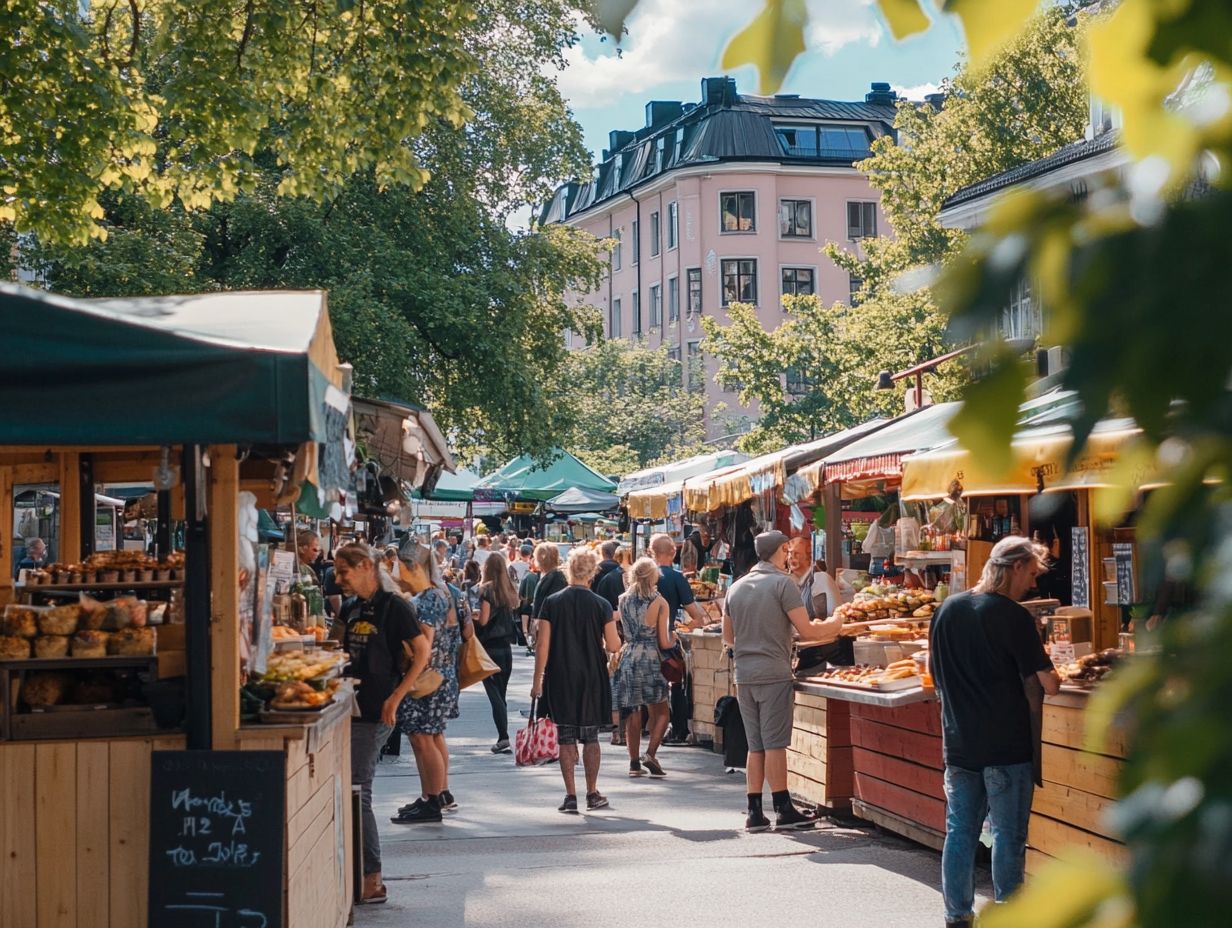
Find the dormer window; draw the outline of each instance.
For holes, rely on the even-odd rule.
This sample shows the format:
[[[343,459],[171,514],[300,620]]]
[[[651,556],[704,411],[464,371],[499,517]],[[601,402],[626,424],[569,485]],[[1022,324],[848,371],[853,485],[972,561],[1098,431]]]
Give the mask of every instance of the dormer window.
[[[862,126],[827,124],[810,124],[806,125],[776,125],[775,131],[785,154],[790,157],[860,160],[870,155],[870,139],[868,129]]]

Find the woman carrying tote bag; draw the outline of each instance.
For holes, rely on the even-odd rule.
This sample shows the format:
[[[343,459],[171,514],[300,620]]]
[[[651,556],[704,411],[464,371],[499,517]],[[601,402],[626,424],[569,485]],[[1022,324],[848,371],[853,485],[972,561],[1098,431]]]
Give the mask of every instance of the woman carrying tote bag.
[[[512,670],[512,648],[517,636],[515,613],[520,603],[519,595],[510,578],[506,559],[500,552],[493,552],[484,563],[482,570],[483,581],[479,586],[479,609],[476,618],[477,638],[499,669],[497,673],[485,678],[483,684],[490,703],[498,740],[490,747],[493,754],[511,753],[508,725],[507,689]]]

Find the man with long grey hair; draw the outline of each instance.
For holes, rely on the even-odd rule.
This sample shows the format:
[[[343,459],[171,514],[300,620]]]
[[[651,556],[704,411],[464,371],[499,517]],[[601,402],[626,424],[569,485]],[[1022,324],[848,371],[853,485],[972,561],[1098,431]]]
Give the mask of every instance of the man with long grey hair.
[[[996,902],[1004,901],[1022,884],[1028,821],[1034,788],[1033,739],[1029,705],[1024,684],[1035,677],[1048,695],[1058,693],[1060,681],[1046,653],[1034,618],[1019,602],[1048,568],[1047,549],[1023,536],[1007,536],[993,547],[978,584],[969,592],[949,596],[933,617],[930,635],[930,667],[941,701],[947,808],[947,829],[942,862],[942,888],[947,926],[970,926],[973,920],[975,855],[985,814],[992,820],[992,874]]]

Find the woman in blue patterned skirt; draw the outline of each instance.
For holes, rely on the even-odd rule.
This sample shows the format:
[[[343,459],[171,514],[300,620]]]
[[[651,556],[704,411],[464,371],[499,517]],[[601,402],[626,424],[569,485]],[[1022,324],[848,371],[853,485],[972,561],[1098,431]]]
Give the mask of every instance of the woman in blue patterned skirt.
[[[644,557],[637,560],[628,571],[626,592],[619,599],[620,622],[625,642],[619,664],[612,678],[613,705],[625,719],[625,736],[630,759],[629,777],[639,777],[649,773],[652,778],[666,775],[656,756],[669,722],[668,684],[661,671],[662,652],[676,644],[674,632],[670,628],[667,601],[658,593],[659,568],[651,558]],[[640,709],[644,704],[649,712],[649,741],[646,753],[639,756],[642,719]]]

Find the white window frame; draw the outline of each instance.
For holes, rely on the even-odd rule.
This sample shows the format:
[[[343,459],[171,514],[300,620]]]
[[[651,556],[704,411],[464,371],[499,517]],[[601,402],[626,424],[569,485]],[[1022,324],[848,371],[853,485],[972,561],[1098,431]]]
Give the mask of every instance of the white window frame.
[[[719,259],[718,283],[720,294],[720,305],[724,308],[730,305],[726,297],[725,284],[725,274],[723,268],[724,264],[731,261],[752,261],[754,265],[754,285],[755,297],[752,303],[756,308],[760,306],[761,270],[758,257],[751,255],[725,256]],[[738,299],[732,302],[747,302]]]
[[[681,303],[680,302],[680,278],[678,274],[667,278],[668,296],[668,300],[667,325],[673,325],[679,322],[680,316]]]
[[[812,272],[813,282],[813,290],[812,295],[817,295],[818,291],[818,268],[814,265],[791,263],[779,264],[778,285],[779,289],[780,303],[782,297],[787,295],[783,288],[783,283],[782,278],[784,270],[806,270]]]
[[[656,257],[660,255],[662,248],[661,215],[659,211],[652,211],[650,215],[650,257]]]
[[[756,235],[758,231],[758,199],[756,190],[745,188],[735,188],[718,191],[718,206],[719,234],[724,235]],[[729,195],[740,195],[747,194],[753,197],[752,228],[745,230],[724,230],[723,197]]]
[[[663,312],[662,285],[657,283],[649,286],[649,302],[648,327],[651,332],[663,327]]]
[[[631,223],[632,251],[632,258],[631,262],[633,266],[637,266],[640,262],[640,221],[635,219]]]
[[[864,238],[872,238],[877,236],[878,214],[878,201],[858,200],[847,200],[845,204],[845,218],[847,233],[847,241],[858,241]],[[858,234],[852,235],[855,228],[851,222],[851,207],[858,204],[861,208],[861,225]],[[864,207],[871,207],[872,229],[871,234],[864,224],[866,211]]]
[[[684,311],[686,315],[693,312],[691,301],[692,292],[690,288],[690,282],[691,272],[697,271],[696,278],[699,284],[698,290],[699,302],[696,313],[699,317],[704,311],[704,299],[705,289],[703,267],[687,267],[685,271]]]
[[[779,208],[776,217],[779,239],[783,241],[795,242],[816,241],[817,221],[816,197],[800,196],[782,196],[777,199]],[[785,201],[809,203],[810,221],[810,234],[806,236],[788,235],[783,235],[781,222],[782,206]]]
[[[1015,285],[1010,297],[1009,303],[1003,311],[998,322],[998,328],[1004,339],[1027,338],[1038,338],[1042,333],[1042,310],[1035,296],[1037,289],[1033,281],[1024,275]]]
[[[614,298],[609,309],[608,327],[609,329],[609,338],[622,338],[623,327],[621,314],[622,302],[620,298]]]
[[[616,243],[611,252],[611,268],[613,272],[618,272],[622,270],[622,250],[623,246],[622,237],[622,228],[616,228],[613,233],[613,237]]]
[[[638,291],[634,290],[630,295],[631,301],[631,336],[635,338],[640,337],[643,333],[640,295]]]
[[[679,242],[679,206],[678,201],[674,200],[667,204],[667,250],[670,251],[677,249]]]

